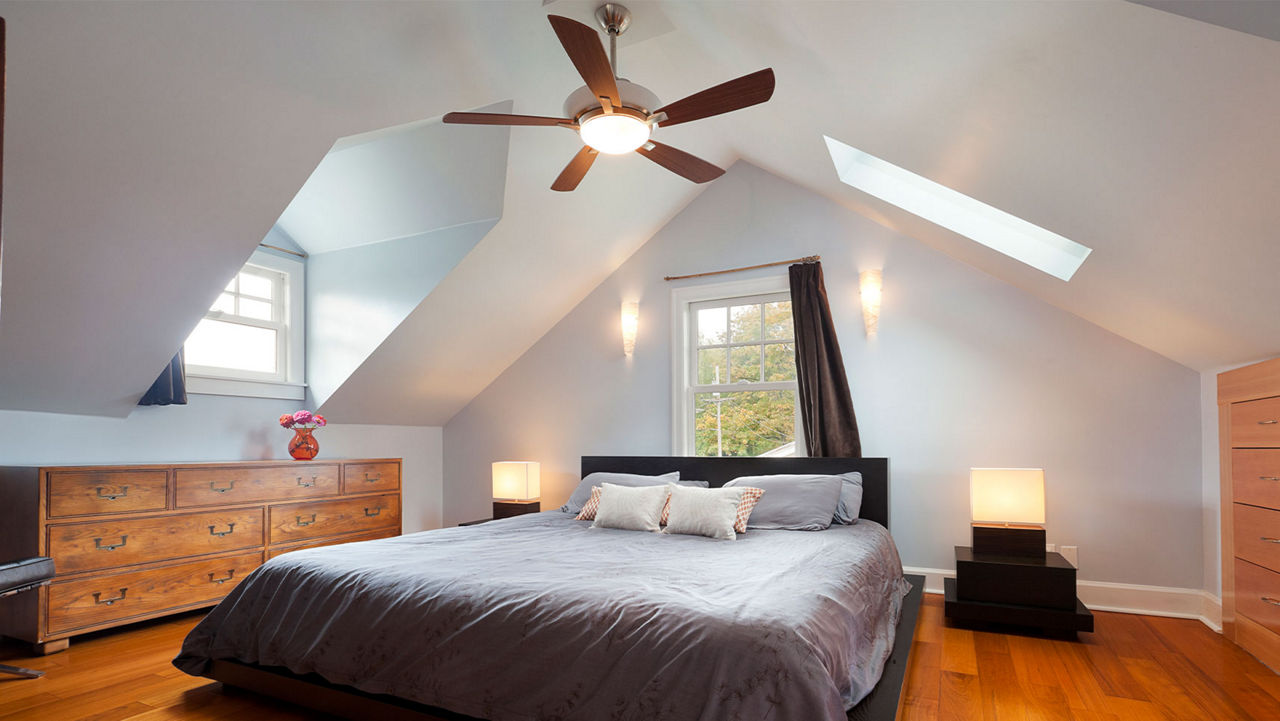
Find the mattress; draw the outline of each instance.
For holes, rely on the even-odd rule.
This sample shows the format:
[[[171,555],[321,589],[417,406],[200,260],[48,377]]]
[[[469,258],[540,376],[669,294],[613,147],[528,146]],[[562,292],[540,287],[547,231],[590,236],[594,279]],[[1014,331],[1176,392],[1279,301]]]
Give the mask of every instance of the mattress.
[[[557,510],[459,528],[442,529],[387,539],[298,551],[270,560],[242,582],[190,632],[175,663],[180,670],[199,676],[218,658],[320,675],[330,682],[398,697],[492,721],[774,719],[781,721],[839,719],[876,684],[892,646],[902,600],[908,589],[896,549],[886,529],[870,521],[813,532],[751,530],[734,541],[596,528]]]

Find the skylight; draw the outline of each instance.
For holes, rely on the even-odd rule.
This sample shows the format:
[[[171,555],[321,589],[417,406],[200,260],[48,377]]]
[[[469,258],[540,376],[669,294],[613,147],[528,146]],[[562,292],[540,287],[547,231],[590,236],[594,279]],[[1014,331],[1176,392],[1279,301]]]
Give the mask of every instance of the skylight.
[[[824,136],[839,178],[842,182],[950,230],[1062,280],[1068,282],[1091,252],[1087,247],[829,137]]]

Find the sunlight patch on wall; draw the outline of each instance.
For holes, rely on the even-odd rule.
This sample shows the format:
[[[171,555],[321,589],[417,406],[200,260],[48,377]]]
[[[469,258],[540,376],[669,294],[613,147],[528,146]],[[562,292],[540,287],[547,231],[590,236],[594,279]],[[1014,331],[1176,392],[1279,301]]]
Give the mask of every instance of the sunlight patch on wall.
[[[1091,252],[1087,247],[834,139],[824,136],[832,161],[842,182],[1062,280],[1068,282]]]

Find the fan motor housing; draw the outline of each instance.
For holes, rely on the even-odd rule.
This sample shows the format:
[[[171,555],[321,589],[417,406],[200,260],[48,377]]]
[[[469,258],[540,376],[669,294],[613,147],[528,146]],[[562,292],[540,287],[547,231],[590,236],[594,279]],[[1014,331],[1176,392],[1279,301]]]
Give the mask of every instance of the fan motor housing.
[[[656,95],[644,87],[624,79],[618,78],[616,83],[623,106],[640,111],[648,116],[660,105]],[[563,105],[564,116],[577,120],[584,112],[602,107],[600,101],[585,84],[571,93]]]

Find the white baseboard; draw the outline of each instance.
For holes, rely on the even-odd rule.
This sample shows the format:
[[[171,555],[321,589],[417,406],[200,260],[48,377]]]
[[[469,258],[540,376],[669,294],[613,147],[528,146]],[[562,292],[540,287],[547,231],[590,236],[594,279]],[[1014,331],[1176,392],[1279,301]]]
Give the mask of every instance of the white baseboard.
[[[1221,603],[1219,598],[1201,589],[1191,589],[1081,580],[1077,584],[1079,599],[1092,610],[1181,618],[1197,619],[1216,632],[1221,633]],[[943,590],[943,579],[955,577],[953,570],[905,567],[905,573],[926,576],[925,592],[942,594]]]

